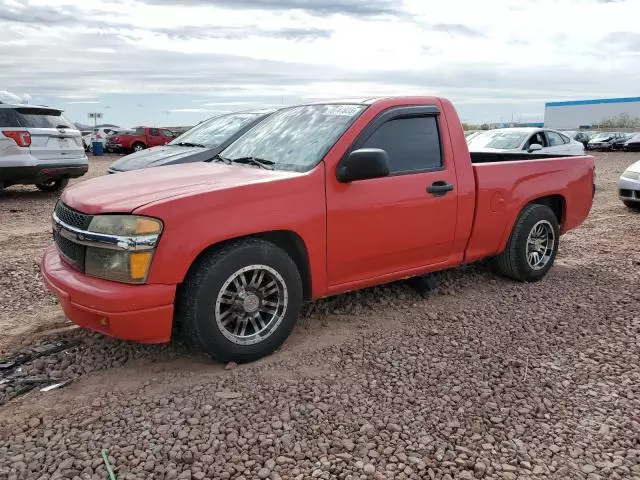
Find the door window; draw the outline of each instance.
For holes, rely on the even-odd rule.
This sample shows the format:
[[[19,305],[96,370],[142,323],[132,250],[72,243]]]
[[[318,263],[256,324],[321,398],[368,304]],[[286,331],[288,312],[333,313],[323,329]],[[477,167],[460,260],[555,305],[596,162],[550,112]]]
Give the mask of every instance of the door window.
[[[168,137],[173,137],[173,133],[169,130],[164,129],[162,132],[163,136]]]
[[[153,136],[159,136],[160,134],[159,135],[159,130],[157,129],[150,129],[150,135]]]
[[[546,134],[549,144],[550,147],[554,147],[563,145],[565,143],[562,138],[559,134],[555,132],[547,131]]]
[[[389,158],[390,173],[403,173],[441,169],[443,165],[436,116],[423,116],[421,117],[409,117],[393,119],[383,124],[362,144],[360,148],[378,148],[386,151]]]
[[[538,144],[542,146],[542,147],[546,147],[547,146],[546,141],[544,135],[540,132],[537,133],[533,135],[532,135],[528,142],[525,145],[524,150],[528,150],[530,146],[534,144]]]

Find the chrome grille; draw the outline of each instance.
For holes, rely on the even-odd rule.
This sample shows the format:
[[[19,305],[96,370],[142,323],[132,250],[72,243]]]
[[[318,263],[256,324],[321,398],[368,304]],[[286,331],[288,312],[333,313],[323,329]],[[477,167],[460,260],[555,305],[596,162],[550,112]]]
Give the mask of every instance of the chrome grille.
[[[79,270],[84,272],[84,267],[86,247],[75,243],[66,238],[61,235],[54,229],[53,236],[55,244],[63,259],[68,263]]]
[[[58,201],[55,207],[54,212],[59,219],[66,224],[79,229],[86,230],[89,226],[92,219],[92,215],[87,215],[70,208],[60,201]]]

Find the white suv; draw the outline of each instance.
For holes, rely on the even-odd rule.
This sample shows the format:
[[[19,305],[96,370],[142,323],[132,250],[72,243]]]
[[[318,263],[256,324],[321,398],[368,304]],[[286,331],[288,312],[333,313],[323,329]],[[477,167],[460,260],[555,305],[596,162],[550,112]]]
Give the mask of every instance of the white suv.
[[[69,120],[62,115],[62,110],[39,106],[0,103],[0,189],[15,184],[32,184],[42,191],[55,191],[63,189],[67,184],[69,179],[84,175],[88,169],[88,160],[84,150],[81,134]]]

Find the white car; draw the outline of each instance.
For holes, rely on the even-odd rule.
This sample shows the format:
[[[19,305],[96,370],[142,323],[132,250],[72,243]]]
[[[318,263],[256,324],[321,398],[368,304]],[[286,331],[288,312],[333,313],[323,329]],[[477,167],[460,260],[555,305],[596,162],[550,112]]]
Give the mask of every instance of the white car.
[[[537,153],[572,156],[573,155],[584,155],[584,148],[583,144],[558,131],[549,129],[530,127],[523,128],[513,127],[486,131],[468,139],[468,147],[471,152],[494,152],[517,153]]]
[[[640,161],[637,161],[626,169],[622,174],[618,182],[619,196],[624,204],[631,209],[640,210]]]
[[[48,107],[20,104],[8,104],[0,102],[0,189],[15,184],[31,184],[43,191],[55,191],[63,189],[67,184],[69,179],[84,175],[88,169],[88,160],[84,149],[80,131],[76,129],[72,122],[64,117],[61,110]]]

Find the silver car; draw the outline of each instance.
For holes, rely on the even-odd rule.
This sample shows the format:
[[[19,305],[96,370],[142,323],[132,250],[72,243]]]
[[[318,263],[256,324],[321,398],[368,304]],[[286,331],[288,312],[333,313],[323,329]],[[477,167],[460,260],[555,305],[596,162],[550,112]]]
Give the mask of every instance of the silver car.
[[[67,184],[69,179],[84,175],[88,169],[88,161],[83,144],[81,133],[62,113],[60,109],[38,106],[0,103],[0,189],[15,184],[31,184],[43,191],[55,191],[63,189]]]
[[[626,169],[622,174],[618,183],[619,193],[620,198],[627,207],[634,209],[640,209],[640,161],[637,161]]]

